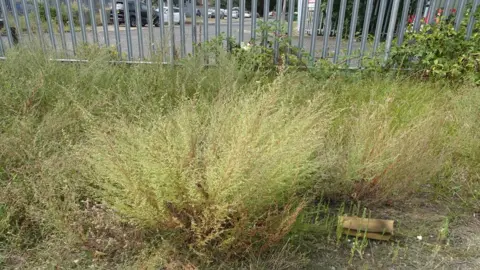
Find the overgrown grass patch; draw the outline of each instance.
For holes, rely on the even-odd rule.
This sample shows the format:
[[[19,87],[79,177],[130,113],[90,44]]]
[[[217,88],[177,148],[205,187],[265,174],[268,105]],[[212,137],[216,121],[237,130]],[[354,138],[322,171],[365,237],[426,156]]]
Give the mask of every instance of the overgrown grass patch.
[[[472,211],[479,210],[479,151],[477,123],[480,119],[478,87],[469,85],[451,87],[441,82],[422,82],[392,75],[380,78],[375,75],[337,74],[321,79],[303,71],[288,69],[274,77],[263,78],[264,74],[253,70],[239,70],[235,59],[222,53],[218,55],[219,68],[204,68],[201,63],[202,54],[185,61],[181,68],[158,64],[133,66],[111,65],[104,60],[111,59],[110,52],[85,49],[82,53],[91,62],[79,64],[67,64],[48,61],[48,55],[27,50],[10,50],[7,59],[0,63],[0,229],[0,266],[29,268],[39,265],[47,267],[120,267],[217,264],[222,261],[247,268],[253,254],[263,251],[273,265],[285,265],[272,252],[289,246],[284,241],[300,215],[320,196],[338,201],[359,201],[371,206],[401,204],[422,192],[423,197]]]

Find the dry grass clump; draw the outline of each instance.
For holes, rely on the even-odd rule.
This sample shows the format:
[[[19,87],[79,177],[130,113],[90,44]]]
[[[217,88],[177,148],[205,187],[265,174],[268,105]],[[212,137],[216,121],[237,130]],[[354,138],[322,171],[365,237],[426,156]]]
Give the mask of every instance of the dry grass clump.
[[[203,255],[210,252],[240,255],[244,252],[258,248],[262,249],[282,239],[304,206],[304,200],[298,191],[313,181],[312,176],[322,165],[318,157],[324,142],[322,138],[327,130],[330,116],[321,94],[302,106],[292,106],[288,100],[281,97],[277,88],[250,94],[226,95],[210,103],[199,100],[184,100],[180,106],[164,116],[153,115],[136,123],[121,121],[93,133],[85,151],[92,177],[101,187],[101,197],[122,216],[142,227],[161,231],[169,241],[188,246],[194,252]]]

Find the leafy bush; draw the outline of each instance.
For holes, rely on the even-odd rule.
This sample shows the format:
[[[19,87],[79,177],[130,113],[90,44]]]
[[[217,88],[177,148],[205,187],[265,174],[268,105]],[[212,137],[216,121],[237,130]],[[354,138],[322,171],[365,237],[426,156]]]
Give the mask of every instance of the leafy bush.
[[[480,21],[476,13],[477,20],[473,27],[473,33],[470,39],[466,39],[467,31],[467,26],[471,14],[466,13],[459,29],[455,31],[454,21],[441,19],[438,23],[430,25],[423,25],[418,32],[413,32],[411,24],[409,27],[410,32],[406,34],[404,44],[398,48],[393,48],[389,65],[404,68],[412,68],[419,71],[422,76],[436,78],[445,78],[457,80],[469,77],[476,83],[480,83]]]
[[[286,35],[287,31],[286,24],[282,24],[278,21],[260,22],[257,31],[260,38],[259,40],[252,40],[246,44],[237,45],[230,41],[230,46],[233,47],[233,54],[238,60],[241,69],[248,69],[266,71],[274,74],[278,72],[282,72],[286,68],[287,64],[291,67],[306,67],[309,62],[309,56],[300,49],[294,46],[290,45],[291,39]],[[275,54],[275,43],[278,43],[278,55]]]
[[[240,256],[249,250],[261,250],[279,241],[286,234],[304,205],[304,199],[300,192],[301,188],[311,186],[312,176],[324,163],[318,158],[330,116],[321,94],[302,106],[292,106],[290,98],[285,99],[280,90],[282,78],[268,90],[250,94],[222,95],[211,104],[200,100],[183,101],[180,107],[165,116],[152,116],[137,123],[119,122],[93,134],[86,154],[92,171],[91,178],[102,187],[101,197],[118,213],[142,227],[160,232],[163,238],[175,245],[187,246],[194,252],[210,258],[217,254]]]

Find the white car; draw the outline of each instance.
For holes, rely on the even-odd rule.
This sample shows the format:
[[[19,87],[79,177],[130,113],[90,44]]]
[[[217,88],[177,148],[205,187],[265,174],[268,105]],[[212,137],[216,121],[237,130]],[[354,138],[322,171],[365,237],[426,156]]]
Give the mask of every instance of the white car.
[[[234,10],[232,12],[232,18],[237,19],[240,17],[239,12],[240,11]]]
[[[176,7],[173,7],[173,14],[174,14],[173,18],[174,24],[180,24],[180,9]],[[165,24],[168,24],[169,18],[169,14],[168,7],[164,7],[163,10],[164,11],[163,14]],[[184,13],[184,21],[186,20],[186,16]],[[158,7],[155,11],[158,12],[160,12],[159,11]],[[159,14],[158,14],[159,16],[161,15]]]

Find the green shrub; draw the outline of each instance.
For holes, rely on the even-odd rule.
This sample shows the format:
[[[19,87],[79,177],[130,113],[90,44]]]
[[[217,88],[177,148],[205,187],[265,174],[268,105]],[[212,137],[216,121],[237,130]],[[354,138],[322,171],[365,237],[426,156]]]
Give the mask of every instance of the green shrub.
[[[456,80],[470,79],[476,83],[480,83],[480,41],[480,20],[478,20],[478,12],[476,22],[473,27],[473,33],[470,39],[466,39],[467,31],[467,27],[470,17],[467,11],[462,22],[458,30],[455,30],[454,21],[442,19],[439,23],[428,25],[423,25],[421,29],[417,32],[412,31],[406,34],[404,45],[392,49],[391,59],[388,66],[394,66],[402,68],[411,68],[418,71],[424,77],[431,77],[436,79],[445,78]]]
[[[287,33],[287,24],[276,21],[262,22],[260,20],[257,32],[258,32],[259,40],[252,40],[246,44],[237,45],[230,41],[230,46],[233,47],[232,53],[237,58],[241,68],[251,69],[265,71],[275,74],[284,70],[288,63],[290,67],[306,67],[310,60],[308,54],[294,46],[290,45],[291,39],[284,33]],[[278,43],[278,55],[275,55],[275,43]]]
[[[73,20],[76,25],[80,25],[80,21],[79,8],[77,3],[72,3],[71,7]],[[64,25],[67,25],[69,20],[68,13],[67,5],[65,4],[61,4],[60,7],[60,12]],[[56,5],[49,4],[49,12],[52,20],[58,23],[58,16],[57,12]],[[47,20],[45,5],[44,3],[39,3],[39,13],[41,21],[46,22]],[[85,5],[83,10],[85,21],[86,22],[90,21],[90,16],[86,9]]]

